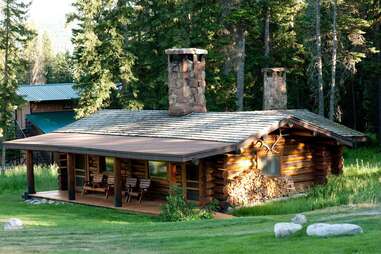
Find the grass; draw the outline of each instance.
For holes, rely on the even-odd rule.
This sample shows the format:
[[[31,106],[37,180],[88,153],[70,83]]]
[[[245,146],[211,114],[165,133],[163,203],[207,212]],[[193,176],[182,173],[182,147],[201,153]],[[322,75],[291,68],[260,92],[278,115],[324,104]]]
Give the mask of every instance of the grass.
[[[381,154],[378,148],[361,148],[353,150],[346,150],[344,155],[345,159],[344,175],[330,177],[327,184],[322,186],[318,186],[310,190],[305,197],[301,197],[288,200],[278,201],[266,203],[262,205],[251,207],[237,209],[233,211],[233,215],[240,216],[269,215],[282,214],[288,214],[309,211],[334,206],[350,204],[369,203],[376,203],[381,201]]]
[[[306,236],[304,231],[297,235],[286,239],[275,239],[272,232],[274,223],[281,221],[289,221],[292,215],[283,215],[244,217],[221,221],[211,220],[167,223],[161,222],[156,218],[145,216],[132,215],[114,210],[75,205],[47,205],[33,206],[25,204],[16,194],[1,194],[0,198],[1,202],[0,211],[0,222],[12,217],[21,218],[27,226],[24,230],[15,232],[4,232],[0,230],[0,253],[186,253],[275,253],[279,254],[286,253],[315,253],[378,253],[381,234],[381,206],[331,208],[327,210],[310,212],[306,214],[310,222],[345,222],[356,223],[362,226],[365,232],[363,235],[321,239]]]
[[[9,193],[13,193],[20,192],[20,193],[26,190],[27,181],[26,174],[26,170],[25,166],[18,166],[6,171],[3,175],[0,175],[0,194]],[[36,166],[34,170],[35,180],[35,184],[37,188],[37,191],[43,191],[48,190],[57,189],[57,166]]]
[[[261,215],[235,218],[228,220],[210,220],[183,222],[161,222],[158,218],[140,215],[134,215],[114,210],[69,204],[57,205],[43,205],[35,206],[24,203],[20,198],[20,192],[25,190],[25,169],[18,168],[0,177],[0,224],[6,220],[14,217],[22,219],[25,225],[25,229],[13,232],[4,232],[0,227],[0,253],[51,253],[55,254],[88,253],[199,253],[207,254],[216,253],[313,253],[379,253],[380,243],[376,240],[381,238],[381,207],[378,203],[379,186],[375,182],[380,173],[378,164],[381,160],[375,150],[358,149],[354,151],[347,151],[345,177],[338,179],[332,179],[326,189],[315,189],[308,200],[297,199],[282,203],[287,208],[283,208],[278,204],[267,205],[271,208],[284,209],[282,214],[269,210],[270,215]],[[309,223],[318,222],[336,222],[354,223],[363,227],[365,233],[360,235],[328,238],[307,237],[304,230],[292,237],[283,239],[275,239],[273,233],[274,222],[289,221],[293,216],[291,207],[296,206],[295,212],[314,209],[323,204],[328,206],[340,203],[360,203],[362,204],[340,206],[306,212]],[[41,190],[56,189],[56,170],[42,167],[36,170],[36,186]],[[312,196],[326,198],[327,201],[316,199],[316,207],[308,207],[313,200]],[[338,190],[333,188],[336,183]]]

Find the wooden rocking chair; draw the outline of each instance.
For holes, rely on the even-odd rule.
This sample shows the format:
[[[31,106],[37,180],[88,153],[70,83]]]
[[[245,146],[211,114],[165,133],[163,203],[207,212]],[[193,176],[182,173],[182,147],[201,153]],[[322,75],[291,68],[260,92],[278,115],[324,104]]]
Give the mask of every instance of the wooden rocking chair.
[[[139,179],[139,186],[138,191],[132,191],[128,193],[128,197],[127,202],[129,203],[131,199],[131,197],[135,197],[138,198],[139,203],[141,203],[144,193],[148,191],[150,187],[151,183],[151,179]]]
[[[127,202],[130,195],[129,194],[134,191],[137,186],[137,180],[139,179],[135,178],[127,178],[126,181],[125,188],[125,192],[126,202]]]
[[[105,176],[100,174],[98,175],[93,176],[91,180],[86,182],[83,187],[82,192],[82,197],[87,191],[100,192],[105,193],[106,189],[105,182]]]
[[[108,199],[108,198],[113,191],[114,191],[115,183],[115,177],[113,176],[109,176],[107,179],[107,188],[105,192],[106,192],[106,199]]]

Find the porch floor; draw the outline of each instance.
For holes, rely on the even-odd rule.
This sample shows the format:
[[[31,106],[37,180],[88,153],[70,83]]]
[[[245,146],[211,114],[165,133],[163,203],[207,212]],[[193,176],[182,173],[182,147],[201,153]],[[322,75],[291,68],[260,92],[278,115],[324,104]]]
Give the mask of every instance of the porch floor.
[[[68,195],[67,191],[54,190],[52,191],[38,192],[35,194],[28,195],[35,198],[43,198],[49,200],[59,201],[72,203],[93,206],[107,208],[117,209],[123,211],[140,214],[144,214],[156,216],[160,216],[160,207],[166,202],[162,200],[143,200],[140,205],[136,200],[131,200],[131,203],[126,203],[124,198],[123,201],[122,207],[114,207],[114,200],[112,196],[106,199],[104,195],[98,194],[87,194],[83,196],[77,192],[76,195],[76,200],[68,200]],[[215,212],[214,214],[214,218],[219,220],[230,219],[235,217],[226,213]]]
[[[98,194],[87,194],[83,196],[79,193],[76,193],[76,200],[68,200],[68,195],[67,191],[52,190],[54,191],[36,192],[38,193],[29,195],[29,196],[37,198],[42,198],[50,200],[60,201],[73,203],[94,206],[107,208],[111,208],[134,213],[140,213],[157,216],[160,214],[160,206],[166,203],[165,201],[159,200],[143,200],[140,205],[136,200],[131,200],[131,203],[126,203],[124,198],[123,201],[122,207],[114,207],[114,200],[113,196],[106,199],[104,195]]]

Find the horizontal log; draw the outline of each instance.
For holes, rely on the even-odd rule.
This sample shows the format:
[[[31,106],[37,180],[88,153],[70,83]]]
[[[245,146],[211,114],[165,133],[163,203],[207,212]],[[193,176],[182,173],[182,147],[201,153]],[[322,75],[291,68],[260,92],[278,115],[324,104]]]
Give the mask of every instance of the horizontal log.
[[[288,175],[295,175],[309,173],[314,174],[316,171],[317,170],[313,167],[301,167],[297,169],[282,168],[281,170],[281,174]]]

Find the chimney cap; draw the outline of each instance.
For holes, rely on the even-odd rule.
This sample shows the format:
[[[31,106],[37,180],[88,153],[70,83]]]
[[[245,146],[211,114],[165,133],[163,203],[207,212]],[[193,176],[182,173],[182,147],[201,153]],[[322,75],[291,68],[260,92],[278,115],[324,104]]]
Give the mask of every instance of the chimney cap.
[[[188,54],[195,55],[204,55],[208,54],[208,51],[204,49],[192,48],[173,48],[169,49],[166,49],[165,52],[168,55],[184,55],[182,54],[190,55]]]
[[[281,67],[275,67],[271,68],[262,68],[262,72],[281,72],[286,71],[287,73],[287,68]]]

